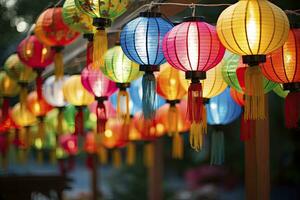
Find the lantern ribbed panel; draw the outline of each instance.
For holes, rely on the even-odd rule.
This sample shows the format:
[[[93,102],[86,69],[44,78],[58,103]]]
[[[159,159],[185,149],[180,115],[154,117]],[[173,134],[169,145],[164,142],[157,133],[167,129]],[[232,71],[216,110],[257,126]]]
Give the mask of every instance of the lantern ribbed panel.
[[[55,76],[51,76],[47,78],[43,84],[43,95],[46,101],[51,105],[55,107],[62,107],[66,105],[67,103],[64,98],[63,91],[63,86],[64,82],[68,79],[68,76],[65,76],[57,80],[56,81]]]
[[[20,103],[17,103],[12,109],[12,117],[15,123],[18,125],[23,127],[30,126],[36,123],[37,121],[36,117],[25,107],[21,107]]]
[[[20,87],[18,86],[17,82],[12,79],[4,72],[0,72],[0,96],[3,97],[12,97],[16,96],[19,92],[20,91]]]
[[[217,31],[222,44],[229,50],[240,55],[252,55],[267,54],[281,47],[286,40],[288,35],[289,25],[288,19],[283,10],[266,0],[241,0],[230,6],[223,11],[219,17],[217,23]]]
[[[38,18],[36,22],[35,30],[35,34],[38,39],[43,43],[46,45],[51,46],[64,46],[69,44],[73,42],[79,35],[79,33],[72,30],[67,26],[63,20],[62,14],[62,10],[61,6],[56,8],[50,8],[44,11]]]
[[[149,17],[151,18],[143,17],[139,17],[131,21],[126,24],[123,29],[120,36],[120,41],[122,49],[128,58],[133,61],[141,65],[159,65],[165,62],[165,59],[162,50],[162,41],[165,34],[174,26],[170,22],[160,17]]]
[[[289,32],[288,39],[283,46],[279,49],[273,52],[267,56],[267,61],[262,66],[262,71],[266,78],[275,82],[282,83],[300,82],[300,29],[291,29]]]
[[[28,109],[34,116],[39,117],[45,116],[52,108],[52,106],[46,102],[47,101],[43,98],[45,97],[39,98],[36,91],[32,91],[28,96],[27,98],[26,105]]]
[[[230,90],[228,87],[223,93],[210,99],[209,103],[206,105],[207,113],[207,120],[208,124],[213,125],[224,125],[228,124],[232,122],[239,117],[242,111],[241,107],[231,98],[230,94]]]
[[[63,6],[63,11],[62,13],[64,22],[72,29],[75,31],[82,33],[93,33],[94,29],[93,24],[92,26],[93,21],[91,17],[86,14],[82,13],[76,6],[75,4],[75,0],[66,0]]]
[[[232,98],[238,105],[243,106],[245,105],[244,94],[245,93],[241,93],[236,90],[232,88],[230,88],[230,95]]]
[[[185,81],[184,73],[171,67],[168,63],[165,63],[157,77],[157,93],[164,98],[168,100],[176,100],[181,99],[186,95],[187,91],[184,85],[183,86],[183,81]]]
[[[121,47],[120,46],[116,46],[110,49],[109,49],[105,55],[105,61],[104,66],[100,68],[104,75],[110,79],[111,80],[117,83],[129,83],[134,80],[141,76],[142,74],[139,70],[138,64],[134,62],[127,58],[125,54],[123,52]]]
[[[74,0],[76,5],[79,10],[93,18],[109,18],[113,19],[116,18],[125,12],[127,7],[129,3],[129,0],[121,0],[123,1],[117,0]]]
[[[117,89],[116,84],[108,79],[109,78],[106,78],[100,70],[98,70],[90,68],[86,68],[82,71],[81,76],[81,81],[83,86],[88,92],[92,94],[96,97],[102,97],[106,96],[108,97],[114,93]]]
[[[64,96],[66,101],[71,104],[75,106],[85,106],[90,104],[94,101],[94,97],[84,88],[81,82],[81,76],[79,75],[73,75],[64,82],[63,89]]]
[[[174,67],[180,70],[185,71],[206,71],[216,66],[220,62],[223,57],[225,49],[219,40],[214,26],[211,25],[204,22],[194,21],[189,22],[184,22],[174,27],[165,37],[163,43],[163,47],[164,55],[167,61]]]
[[[55,52],[49,47],[45,45],[38,40],[36,36],[33,35],[26,38],[18,45],[17,50],[18,55],[21,61],[25,64],[33,68],[42,68],[42,69],[46,67],[52,63],[54,59],[54,56]]]

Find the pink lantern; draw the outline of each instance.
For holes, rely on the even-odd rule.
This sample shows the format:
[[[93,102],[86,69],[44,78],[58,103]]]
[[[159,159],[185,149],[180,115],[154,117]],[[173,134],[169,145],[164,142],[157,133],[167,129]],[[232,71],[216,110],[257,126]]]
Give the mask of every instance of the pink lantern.
[[[220,62],[224,55],[225,49],[218,38],[215,27],[202,21],[200,17],[191,17],[186,19],[186,21],[176,26],[165,35],[163,42],[163,49],[164,55],[169,64],[170,64],[175,68],[184,71],[186,75],[186,78],[192,80],[188,90],[188,114],[191,125],[190,137],[191,145],[194,149],[198,150],[201,148],[202,140],[202,134],[206,131],[202,123],[205,123],[205,112],[203,112],[202,86],[201,85],[200,80],[206,78],[206,71],[216,66]]]
[[[106,108],[105,107],[104,101],[108,100],[108,97],[112,95],[117,89],[117,88],[116,84],[105,77],[101,71],[97,69],[93,69],[92,67],[87,67],[82,71],[81,76],[81,81],[84,88],[89,92],[95,96],[95,100],[97,101],[96,113],[97,119],[97,133],[103,133],[105,129],[105,124],[107,120]]]

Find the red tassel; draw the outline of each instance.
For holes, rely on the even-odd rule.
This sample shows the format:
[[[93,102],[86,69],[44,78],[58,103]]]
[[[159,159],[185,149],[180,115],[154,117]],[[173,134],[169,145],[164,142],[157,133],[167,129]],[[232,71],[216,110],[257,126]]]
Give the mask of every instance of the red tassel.
[[[40,73],[38,73],[38,75],[36,79],[36,87],[38,99],[42,99],[42,89],[43,79]]]
[[[98,101],[97,104],[96,112],[97,120],[97,133],[103,133],[105,130],[105,126],[107,119],[106,109],[104,104],[103,101]]]
[[[95,167],[94,164],[94,159],[92,154],[88,154],[86,160],[86,164],[87,168],[91,170]]]
[[[59,170],[61,174],[61,175],[65,175],[66,171],[65,160],[64,159],[60,159],[58,162]]]
[[[86,66],[89,67],[91,63],[92,65],[93,61],[93,41],[88,41],[87,45],[86,60]]]
[[[252,124],[253,120],[248,120],[250,119],[246,120],[244,117],[244,113],[243,113],[241,118],[241,122],[240,139],[242,141],[247,141],[251,139],[253,135],[253,129],[252,131],[253,125],[252,127],[253,123]]]
[[[5,97],[3,98],[2,111],[2,120],[1,121],[6,119],[8,117],[9,107],[9,99]]]
[[[299,127],[300,113],[300,92],[290,92],[287,96],[285,100],[285,123],[286,127],[291,129],[293,128],[297,128]]]
[[[200,123],[202,114],[202,106],[201,106],[203,102],[202,95],[202,88],[201,83],[191,83],[188,90],[188,114],[190,122]]]
[[[83,119],[83,112],[82,107],[77,107],[77,112],[75,118],[75,133],[73,134],[78,135],[84,135]]]

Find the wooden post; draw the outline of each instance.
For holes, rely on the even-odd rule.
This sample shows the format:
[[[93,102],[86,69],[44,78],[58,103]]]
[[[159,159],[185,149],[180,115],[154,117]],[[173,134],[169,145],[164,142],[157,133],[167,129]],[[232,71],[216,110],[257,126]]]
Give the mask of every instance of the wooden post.
[[[163,198],[163,188],[162,184],[163,180],[163,143],[162,139],[157,139],[153,142],[154,148],[154,155],[153,164],[148,170],[149,174],[148,172],[149,185],[148,194],[149,200],[162,200]]]
[[[256,120],[252,125],[252,130],[254,130],[253,137],[249,140],[245,142],[245,180],[246,200],[268,200],[270,197],[270,185],[269,162],[269,127],[268,104],[268,95],[265,95],[266,116],[266,120]]]

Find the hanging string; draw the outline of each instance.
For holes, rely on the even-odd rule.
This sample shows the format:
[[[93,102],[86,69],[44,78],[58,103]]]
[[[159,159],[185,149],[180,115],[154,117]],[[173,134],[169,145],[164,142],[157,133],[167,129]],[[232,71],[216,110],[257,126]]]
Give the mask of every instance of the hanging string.
[[[100,134],[98,133],[103,133],[105,130],[105,125],[107,120],[107,116],[106,109],[104,103],[104,101],[108,98],[106,97],[98,97],[100,98],[96,98],[97,102],[96,112],[97,120],[97,133]]]

